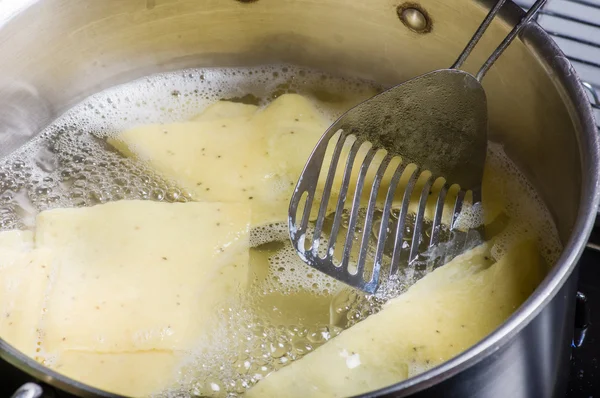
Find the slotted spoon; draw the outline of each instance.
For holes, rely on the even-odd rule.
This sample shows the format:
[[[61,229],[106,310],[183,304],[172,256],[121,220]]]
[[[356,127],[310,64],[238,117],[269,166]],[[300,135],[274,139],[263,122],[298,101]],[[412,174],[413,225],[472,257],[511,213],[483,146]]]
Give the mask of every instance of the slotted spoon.
[[[506,0],[499,0],[490,11],[451,68],[433,71],[396,86],[358,105],[339,118],[322,136],[309,158],[295,188],[289,207],[289,229],[291,240],[300,257],[309,265],[349,285],[369,293],[374,293],[379,284],[386,239],[393,234],[394,241],[389,274],[397,274],[402,252],[408,250],[408,265],[418,257],[421,244],[426,203],[434,181],[442,176],[446,182],[438,194],[428,245],[428,249],[438,244],[444,204],[449,187],[455,184],[459,185],[449,229],[453,230],[467,193],[471,191],[473,204],[481,202],[481,188],[487,144],[487,105],[485,92],[480,82],[488,70],[547,0],[538,0],[489,57],[475,76],[459,70]],[[360,165],[350,212],[345,226],[347,230],[340,263],[334,263],[335,246],[339,234],[355,159],[360,147],[365,142],[372,144]],[[348,138],[356,139],[347,152],[346,161],[328,243],[321,238],[338,165],[344,146],[348,146]],[[403,159],[394,172],[385,197],[375,250],[369,254],[370,234],[373,228],[377,200],[384,174],[395,155]],[[426,171],[431,172],[420,193],[410,245],[402,244],[412,191],[419,176]],[[311,240],[306,236],[313,202],[317,196],[319,181],[328,148],[334,136],[339,137],[334,145],[321,195]],[[381,148],[388,152],[378,167],[370,191],[366,212],[358,217],[367,173],[375,155]],[[418,166],[411,174],[405,189],[396,226],[389,229],[390,215],[398,183],[410,164]],[[349,266],[357,224],[364,219],[356,265]],[[365,273],[365,264],[370,254],[373,264],[372,269]]]

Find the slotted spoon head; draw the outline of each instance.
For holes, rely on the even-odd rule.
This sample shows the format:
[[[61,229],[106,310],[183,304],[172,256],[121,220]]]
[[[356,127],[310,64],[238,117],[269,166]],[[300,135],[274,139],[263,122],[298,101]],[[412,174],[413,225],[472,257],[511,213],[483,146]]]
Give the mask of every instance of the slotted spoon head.
[[[485,91],[477,79],[468,73],[454,69],[443,69],[423,75],[396,86],[358,105],[339,118],[324,134],[308,159],[292,197],[289,210],[289,227],[291,240],[301,258],[309,265],[349,285],[370,293],[374,292],[379,284],[384,248],[392,242],[390,274],[397,273],[401,258],[406,258],[409,264],[416,258],[425,238],[423,225],[426,202],[433,182],[440,177],[445,178],[445,184],[439,192],[427,248],[437,244],[445,197],[449,187],[455,183],[460,186],[450,223],[451,229],[460,210],[467,191],[471,191],[474,204],[479,202],[487,144],[487,107]],[[420,192],[410,245],[403,244],[411,194],[417,180],[425,172],[428,176]],[[390,228],[390,215],[398,183],[405,173],[409,174],[396,223]],[[358,166],[358,176],[354,183],[351,176],[357,153],[365,141],[372,145]],[[333,261],[343,217],[346,232],[340,263]],[[369,244],[376,209],[382,216],[374,250]],[[383,177],[395,157],[402,157],[387,184],[382,184]],[[324,231],[325,219],[335,204],[333,221],[330,232]],[[372,184],[365,185],[370,166],[376,169]],[[356,242],[358,261],[350,267],[351,253]],[[376,153],[384,149],[385,155],[379,164],[372,163]],[[342,180],[335,178],[338,164],[345,165]],[[377,201],[380,191],[386,192],[382,209],[377,207]],[[365,272],[365,263],[370,255],[373,268]],[[368,204],[361,203],[362,193],[368,193]],[[352,182],[354,195],[349,198],[348,191]],[[336,203],[332,200],[332,192],[339,193]],[[344,146],[348,147],[345,158],[341,160]],[[307,233],[311,220],[311,233]],[[349,214],[342,215],[349,208]]]

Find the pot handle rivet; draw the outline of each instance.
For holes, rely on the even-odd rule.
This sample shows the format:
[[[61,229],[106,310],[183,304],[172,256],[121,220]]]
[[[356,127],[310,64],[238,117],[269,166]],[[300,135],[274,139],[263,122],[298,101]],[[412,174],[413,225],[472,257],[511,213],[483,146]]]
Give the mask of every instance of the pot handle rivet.
[[[397,14],[402,23],[411,30],[417,33],[427,33],[431,31],[432,26],[431,19],[428,14],[420,5],[413,3],[405,3],[397,6]]]

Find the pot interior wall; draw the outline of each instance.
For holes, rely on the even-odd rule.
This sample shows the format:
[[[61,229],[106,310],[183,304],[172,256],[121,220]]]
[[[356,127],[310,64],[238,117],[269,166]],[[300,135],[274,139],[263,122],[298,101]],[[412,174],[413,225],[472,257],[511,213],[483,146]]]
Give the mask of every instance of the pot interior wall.
[[[418,3],[431,17],[432,31],[422,35],[411,31],[400,22],[397,12],[398,0],[259,0],[255,1],[217,0],[38,0],[0,24],[0,106],[0,155],[4,155],[30,138],[53,119],[82,98],[107,87],[152,73],[187,67],[210,66],[245,66],[276,62],[286,62],[319,68],[330,72],[369,78],[385,84],[393,84],[430,70],[450,66],[486,14],[486,5],[470,0],[422,0]],[[508,153],[529,176],[547,203],[555,219],[562,239],[567,241],[579,207],[582,174],[577,135],[566,103],[543,62],[520,41],[516,41],[488,73],[484,81],[489,103],[491,138],[504,144]],[[519,17],[516,6],[510,4],[505,7],[502,20],[496,20],[466,65],[474,72]]]

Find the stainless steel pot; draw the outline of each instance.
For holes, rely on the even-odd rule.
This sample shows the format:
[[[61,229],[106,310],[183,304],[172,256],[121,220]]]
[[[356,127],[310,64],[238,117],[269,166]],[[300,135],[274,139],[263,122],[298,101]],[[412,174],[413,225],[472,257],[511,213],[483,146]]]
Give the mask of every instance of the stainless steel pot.
[[[148,74],[185,67],[254,65],[276,62],[286,62],[319,68],[325,71],[374,79],[385,84],[397,83],[432,69],[450,66],[482,19],[490,4],[471,0],[412,0],[401,5],[402,0],[25,0],[17,1],[1,0],[0,23],[0,156],[14,150],[66,109],[95,91]],[[503,325],[477,345],[453,359],[421,375],[369,395],[436,397],[559,397],[564,393],[572,334],[575,297],[576,265],[592,226],[599,197],[599,152],[598,139],[585,93],[567,59],[537,24],[531,24],[490,71],[484,83],[489,99],[489,115],[492,140],[503,143],[507,152],[530,178],[549,207],[565,247],[563,255],[533,296]],[[112,396],[51,372],[0,340],[0,357],[50,385],[80,396]],[[506,5],[470,59],[473,69],[481,63],[522,14],[513,3]],[[419,10],[402,13],[407,7]]]

